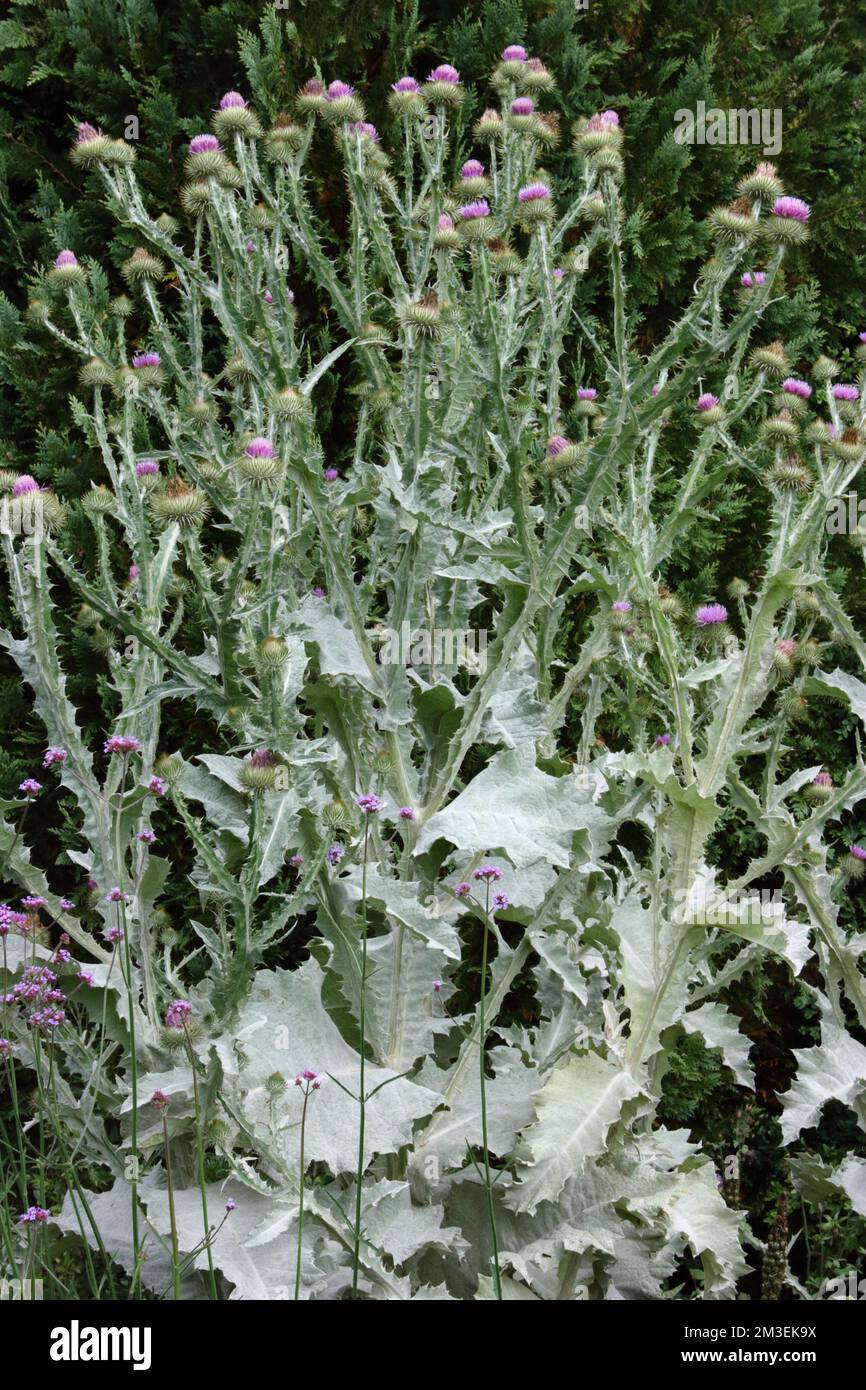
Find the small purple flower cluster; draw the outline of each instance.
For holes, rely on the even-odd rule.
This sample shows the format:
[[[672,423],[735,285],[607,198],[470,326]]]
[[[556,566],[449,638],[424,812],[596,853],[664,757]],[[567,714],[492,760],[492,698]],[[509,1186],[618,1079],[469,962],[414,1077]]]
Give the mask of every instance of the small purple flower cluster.
[[[0,996],[0,1000],[4,1005],[19,1006],[24,1010],[27,1026],[49,1033],[66,1022],[66,1012],[57,1006],[64,1001],[63,992],[57,988],[58,975],[47,966],[32,965],[25,968],[22,978],[7,995]]]

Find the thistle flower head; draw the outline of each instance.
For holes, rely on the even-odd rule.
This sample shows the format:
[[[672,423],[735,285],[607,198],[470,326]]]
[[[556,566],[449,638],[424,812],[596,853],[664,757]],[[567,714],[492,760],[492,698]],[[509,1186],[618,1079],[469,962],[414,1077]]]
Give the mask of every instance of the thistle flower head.
[[[611,605],[611,611],[615,613],[624,614],[630,613],[632,610],[632,604],[627,600],[616,600]]]
[[[251,458],[264,458],[269,459],[275,457],[275,451],[273,446],[269,440],[263,437],[256,437],[247,444],[244,451],[247,456]]]
[[[594,401],[597,399],[598,393],[595,388],[578,388],[577,395],[578,400],[587,401]]]
[[[535,182],[520,188],[518,195],[518,201],[521,203],[527,203],[537,201],[549,200],[552,195],[548,186],[541,182]]]
[[[13,497],[17,497],[27,494],[37,492],[41,490],[39,485],[33,477],[25,474],[17,478],[13,484],[11,489]]]
[[[805,223],[809,220],[811,210],[809,205],[797,197],[783,196],[776,199],[773,205],[773,213],[778,217]]]
[[[532,115],[534,111],[534,103],[531,98],[525,97],[518,97],[511,101],[510,109],[511,115],[515,117],[528,117]]]
[[[390,85],[393,92],[398,93],[416,94],[420,93],[421,89],[419,84],[414,77],[407,75],[402,77],[396,82]]]
[[[159,464],[156,460],[143,459],[138,462],[135,466],[135,473],[138,478],[157,476],[161,470]]]
[[[711,393],[707,392],[701,394],[698,398],[695,405],[695,410],[700,413],[706,412],[715,409],[719,404],[719,398]]]
[[[831,392],[835,399],[848,402],[853,402],[859,399],[859,390],[856,385],[841,383],[833,386]]]
[[[445,63],[436,66],[429,74],[427,81],[431,83],[445,83],[453,85],[459,84],[460,78],[458,70],[449,64]]]
[[[788,377],[781,383],[781,391],[800,399],[806,400],[810,398],[812,394],[812,387],[806,382],[796,378]]]
[[[459,208],[459,216],[465,221],[476,220],[490,216],[490,208],[488,202],[483,199],[477,199]]]
[[[519,63],[525,63],[528,57],[526,49],[521,45],[517,44],[513,44],[508,46],[501,52],[501,61],[510,63],[514,62]]]
[[[759,271],[747,272],[742,275],[740,281],[741,285],[747,288],[751,288],[763,286],[766,281],[766,276],[764,272]]]
[[[205,153],[222,153],[222,148],[216,136],[209,133],[202,133],[192,138],[188,145],[188,150],[191,155],[197,155]]]
[[[484,178],[486,173],[485,166],[478,159],[470,159],[463,164],[460,173],[461,179],[466,180],[472,180]]]
[[[231,90],[223,95],[219,102],[219,109],[222,111],[233,109],[241,109],[246,108],[248,104],[245,98],[238,91]]]
[[[670,733],[665,732],[658,734],[655,738],[655,742],[656,746],[668,746],[671,741],[671,737]]]
[[[859,861],[866,861],[866,848],[854,843],[849,846],[849,854],[855,859]]]
[[[137,370],[148,368],[159,368],[161,365],[161,356],[155,352],[136,353],[132,358],[132,367]]]
[[[717,603],[699,606],[695,615],[695,621],[699,627],[706,627],[724,623],[728,620],[728,612],[724,605]]]
[[[68,249],[64,249],[58,254],[53,263],[55,269],[60,269],[66,267],[77,267],[79,263],[74,253]]]

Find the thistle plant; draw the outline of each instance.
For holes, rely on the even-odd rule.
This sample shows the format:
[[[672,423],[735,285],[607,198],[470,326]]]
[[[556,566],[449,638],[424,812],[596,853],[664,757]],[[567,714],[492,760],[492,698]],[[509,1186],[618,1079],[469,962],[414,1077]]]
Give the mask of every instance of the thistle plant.
[[[822,768],[792,766],[791,734],[820,698],[838,699],[866,720],[866,683],[851,671],[821,669],[827,640],[866,666],[866,648],[826,577],[826,505],[852,488],[866,453],[863,355],[808,375],[763,328],[786,254],[808,235],[809,209],[764,163],[708,218],[715,243],[686,308],[652,350],[640,350],[627,280],[621,184],[626,131],[613,110],[586,115],[571,134],[581,194],[563,207],[543,159],[560,132],[544,106],[554,75],[512,44],[493,75],[494,102],[467,135],[461,75],[449,64],[396,81],[381,135],[351,83],[313,79],[269,126],[241,92],[219,99],[210,130],[189,141],[180,205],[171,215],[146,207],[130,146],[82,123],[74,154],[140,247],[123,266],[124,292],[95,258],[65,247],[33,287],[35,333],[82,364],[71,419],[95,472],[84,498],[44,496],[39,536],[1,535],[16,629],[0,633],[46,728],[46,763],[75,808],[80,902],[60,901],[27,847],[29,788],[0,825],[7,881],[41,901],[27,930],[8,907],[4,1065],[47,1075],[42,1033],[15,996],[60,930],[93,984],[51,1027],[51,1070],[56,1121],[101,1180],[47,1215],[143,1288],[179,1291],[179,1275],[241,1298],[295,1298],[657,1298],[692,1284],[704,1298],[732,1298],[748,1266],[745,1215],[725,1205],[709,1155],[686,1134],[657,1124],[665,1071],[684,1032],[719,1050],[741,1087],[753,1086],[748,1041],[724,1003],[726,989],[771,959],[800,981],[821,1015],[821,1043],[797,1053],[798,1076],[782,1098],[782,1143],[794,1146],[831,1097],[866,1122],[859,1086],[866,1054],[847,1024],[866,1025],[863,973],[837,914],[866,852],[833,850],[866,790],[860,759],[837,786]],[[767,523],[754,580],[688,602],[676,592],[673,557],[720,486],[762,489]],[[105,749],[88,748],[63,674],[71,612],[104,657]],[[303,1074],[308,1057],[334,1082],[296,1124],[276,1112],[268,1078]],[[736,877],[713,867],[723,813],[744,816],[764,848]],[[317,203],[314,155],[341,163],[347,193],[334,223]],[[34,1202],[38,1155],[31,1132],[17,1137],[20,1201]],[[70,541],[70,519],[83,517],[94,533],[93,564]],[[508,1002],[517,978],[531,981],[532,1011],[518,1022]],[[163,907],[185,893],[197,906],[165,934]],[[166,745],[165,706],[184,709],[183,741]],[[468,958],[479,919],[483,956],[474,996]],[[625,733],[614,749],[600,736],[611,707]],[[607,278],[595,304],[586,293],[587,266]],[[189,1066],[176,1066],[170,1033],[180,1028]],[[212,1229],[207,1213],[227,1204],[233,1219]]]

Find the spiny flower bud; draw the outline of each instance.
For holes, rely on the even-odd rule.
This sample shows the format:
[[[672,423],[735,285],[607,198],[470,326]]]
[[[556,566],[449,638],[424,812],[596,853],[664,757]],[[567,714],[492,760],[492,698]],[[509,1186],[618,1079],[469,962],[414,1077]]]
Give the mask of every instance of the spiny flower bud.
[[[80,265],[77,258],[71,250],[65,249],[59,252],[47,277],[50,282],[65,287],[69,287],[83,283],[86,279],[85,271]]]
[[[111,144],[111,139],[88,122],[81,122],[78,127],[77,137],[71,151],[71,158],[75,164],[85,168],[94,168],[102,161]]]
[[[439,65],[432,70],[424,84],[423,93],[425,100],[432,106],[458,106],[463,102],[464,93],[457,70],[448,63]]]
[[[491,238],[487,243],[487,247],[490,254],[492,267],[495,273],[502,275],[513,275],[518,274],[523,263],[519,253],[501,238]]]
[[[781,409],[778,413],[767,418],[763,423],[760,430],[762,437],[772,440],[778,440],[784,442],[793,442],[798,438],[799,430],[790,409],[786,406]]]
[[[731,205],[715,207],[710,213],[708,219],[721,241],[731,244],[740,239],[752,240],[758,228],[758,221],[752,216],[751,207],[747,199],[738,200]]]
[[[476,138],[489,140],[501,137],[504,128],[502,118],[499,112],[493,108],[489,108],[484,111],[475,124],[474,131]]]
[[[205,211],[211,203],[214,196],[211,184],[206,180],[196,180],[181,188],[180,199],[183,210],[191,215],[198,215]]]
[[[295,387],[287,385],[271,397],[271,407],[276,415],[287,419],[300,417],[308,413],[309,407],[308,398]]]
[[[83,386],[91,388],[109,387],[116,383],[116,375],[114,369],[101,359],[93,356],[80,370],[79,379]]]
[[[790,688],[782,692],[779,699],[779,707],[784,716],[793,722],[802,721],[810,715],[810,706],[808,700],[797,690]]]
[[[490,181],[486,174],[484,165],[478,160],[472,159],[465,162],[460,171],[460,177],[456,187],[457,196],[462,199],[470,199],[476,196],[489,193]]]
[[[812,488],[813,480],[812,474],[800,457],[793,453],[775,461],[765,476],[769,486],[784,492],[802,493]]]
[[[824,802],[831,796],[834,789],[831,775],[825,771],[820,771],[806,788],[806,795],[815,802]]]
[[[852,427],[847,427],[842,433],[841,437],[831,438],[829,445],[831,452],[844,461],[853,462],[862,457],[866,446],[858,430]]]
[[[435,291],[431,290],[426,292],[419,299],[406,301],[401,311],[401,318],[405,324],[414,326],[427,336],[434,336],[440,331],[441,321],[441,309],[439,300]]]
[[[282,637],[274,635],[268,635],[260,641],[257,651],[259,663],[264,670],[276,671],[284,667],[288,659],[288,647],[286,641]]]
[[[336,829],[353,830],[356,823],[352,811],[342,802],[332,802],[325,805],[322,811],[322,818],[325,825]]]
[[[286,113],[279,113],[276,118],[272,130],[268,132],[265,142],[267,152],[270,158],[277,162],[287,162],[296,151],[301,148],[304,140],[304,132]]]
[[[839,363],[824,354],[820,354],[813,365],[811,374],[816,381],[825,382],[830,380],[839,374],[840,368]]]
[[[230,91],[221,98],[218,109],[215,113],[212,122],[213,128],[219,138],[226,138],[236,135],[251,139],[257,138],[263,133],[257,118],[241,95],[235,91]]]
[[[104,485],[99,485],[93,487],[81,500],[82,507],[89,516],[102,516],[114,514],[116,507],[116,498],[109,488]]]
[[[758,348],[753,353],[751,359],[754,366],[765,371],[772,376],[782,378],[790,372],[790,363],[786,356],[782,342],[775,341],[765,347]]]
[[[810,214],[810,207],[803,200],[793,197],[781,196],[776,199],[773,205],[772,214],[763,226],[764,234],[772,241],[788,244],[801,244],[809,238],[807,225]]]
[[[164,263],[145,248],[138,248],[120,269],[128,284],[132,285],[146,281],[158,281],[164,276]]]
[[[775,645],[773,655],[773,666],[778,675],[790,678],[793,674],[795,662],[798,650],[798,643],[793,639],[788,638],[778,640]]]
[[[590,119],[582,118],[575,125],[573,143],[576,150],[585,156],[596,153],[604,149],[618,152],[622,147],[623,137],[618,115],[613,110],[594,114]]]
[[[389,99],[389,104],[395,113],[402,116],[418,115],[425,110],[425,104],[421,89],[415,78],[407,75],[402,77],[392,84]]]
[[[538,58],[529,58],[521,70],[517,80],[518,86],[523,90],[530,92],[544,92],[553,90],[556,84],[552,75]]]
[[[261,792],[274,789],[277,779],[277,770],[280,765],[276,756],[271,750],[261,749],[255,751],[241,769],[240,776],[241,783],[249,790],[255,792]]]
[[[188,147],[188,156],[185,163],[185,171],[189,179],[194,180],[218,176],[223,172],[227,161],[225,153],[216,136],[205,132],[192,138]]]
[[[162,522],[169,523],[176,521],[183,526],[195,527],[201,525],[210,511],[210,500],[200,488],[188,484],[181,478],[175,476],[168,480],[166,488],[153,494],[151,505],[154,516]]]
[[[135,163],[137,156],[134,147],[121,139],[110,140],[102,156],[102,161],[110,168],[129,168]]]
[[[761,162],[756,166],[755,170],[740,180],[737,186],[737,192],[741,195],[765,201],[772,201],[781,196],[784,190],[773,163]]]
[[[331,81],[325,93],[325,104],[320,113],[330,124],[338,124],[348,121],[363,121],[364,109],[352,86],[339,80]]]
[[[736,577],[727,584],[726,592],[729,597],[734,600],[742,600],[749,594],[750,588],[747,582]]]
[[[264,1083],[265,1089],[270,1096],[275,1098],[283,1094],[287,1088],[287,1080],[281,1073],[275,1071],[267,1076]]]
[[[448,213],[443,213],[438,218],[433,240],[434,248],[452,250],[460,246],[460,239],[454,225],[453,219]]]

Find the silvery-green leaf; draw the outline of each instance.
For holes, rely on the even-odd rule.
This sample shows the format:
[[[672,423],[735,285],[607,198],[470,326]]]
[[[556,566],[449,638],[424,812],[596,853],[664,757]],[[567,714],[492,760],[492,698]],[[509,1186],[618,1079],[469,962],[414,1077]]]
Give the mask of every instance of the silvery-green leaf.
[[[683,1013],[680,1020],[687,1033],[702,1037],[707,1048],[720,1050],[725,1063],[734,1073],[740,1085],[754,1089],[754,1075],[749,1060],[751,1042],[738,1028],[737,1020],[719,1003],[706,1003],[696,1009]]]
[[[789,1144],[805,1129],[817,1125],[823,1107],[828,1100],[833,1099],[850,1106],[866,1091],[866,1048],[830,1017],[825,1016],[822,1025],[821,1044],[793,1052],[797,1062],[797,1072],[789,1089],[780,1096],[783,1108],[780,1120],[784,1143]]]

